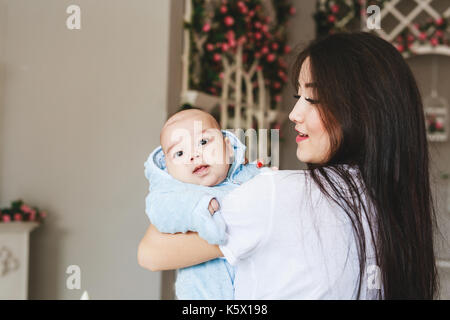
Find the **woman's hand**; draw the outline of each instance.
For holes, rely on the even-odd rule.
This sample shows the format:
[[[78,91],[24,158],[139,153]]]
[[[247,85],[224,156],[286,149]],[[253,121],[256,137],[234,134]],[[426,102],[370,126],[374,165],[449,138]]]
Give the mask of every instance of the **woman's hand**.
[[[203,239],[199,237],[197,233],[191,232],[185,233],[169,234],[161,233],[152,225],[150,225],[139,245],[138,250],[138,262],[141,267],[154,271],[171,270],[195,265],[223,256],[222,253],[217,245],[212,245]]]

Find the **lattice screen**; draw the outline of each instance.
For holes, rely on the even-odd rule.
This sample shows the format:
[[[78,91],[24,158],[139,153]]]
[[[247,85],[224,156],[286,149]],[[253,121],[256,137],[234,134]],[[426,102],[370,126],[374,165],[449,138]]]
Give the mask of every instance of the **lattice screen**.
[[[450,18],[450,0],[390,0],[383,2],[380,13],[382,26],[378,29],[371,30],[390,42],[395,42],[395,39],[405,31],[409,32],[417,38],[421,38],[421,33],[417,26],[430,19],[437,21],[442,18],[446,19]],[[415,43],[410,48],[414,54],[437,54],[450,55],[450,46],[442,44],[435,45]],[[366,20],[367,16],[362,12],[361,17],[362,29],[368,32]],[[390,30],[386,29],[385,22],[389,18]],[[363,8],[367,7],[369,1],[363,1]],[[445,37],[449,38],[450,30],[447,28]],[[427,32],[433,32],[432,28]]]

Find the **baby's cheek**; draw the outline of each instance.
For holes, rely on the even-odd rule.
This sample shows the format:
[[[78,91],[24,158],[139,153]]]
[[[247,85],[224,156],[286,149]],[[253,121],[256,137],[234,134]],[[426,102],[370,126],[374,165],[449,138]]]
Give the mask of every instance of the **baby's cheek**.
[[[221,162],[220,156],[220,152],[218,152],[217,148],[210,147],[205,150],[204,149],[203,158],[204,162],[208,163],[209,164],[220,164]]]

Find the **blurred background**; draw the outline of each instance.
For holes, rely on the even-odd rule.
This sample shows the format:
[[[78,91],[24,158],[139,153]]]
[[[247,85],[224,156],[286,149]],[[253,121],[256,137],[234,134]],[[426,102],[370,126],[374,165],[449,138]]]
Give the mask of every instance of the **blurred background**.
[[[221,118],[226,112],[230,129],[236,118],[239,105],[228,104],[225,110],[220,108],[223,71],[212,68],[210,87],[195,78],[196,73],[204,77],[195,65],[196,44],[208,54],[212,62],[216,53],[231,59],[237,55],[235,48],[261,36],[270,44],[267,52],[257,43],[246,49],[258,54],[251,56],[244,50],[245,63],[250,66],[257,59],[263,61],[256,70],[265,75],[266,112],[260,117],[255,110],[254,121],[246,122],[249,128],[280,129],[279,169],[304,169],[295,156],[295,132],[286,117],[294,102],[289,69],[296,52],[319,35],[348,29],[363,28],[358,13],[371,17],[366,10],[371,3],[378,4],[382,10],[392,5],[398,9],[381,18],[381,27],[385,37],[394,31],[391,41],[405,56],[415,75],[426,104],[432,164],[432,178],[440,232],[435,239],[442,281],[442,298],[450,299],[449,239],[450,233],[450,147],[448,140],[448,102],[450,98],[450,55],[448,51],[448,30],[450,18],[450,1],[433,1],[434,7],[412,17],[420,1],[275,1],[260,1],[260,11],[270,18],[261,32],[238,29],[239,17],[234,13],[220,12],[221,1],[147,0],[0,0],[0,205],[3,209],[0,231],[0,298],[8,298],[7,285],[20,291],[12,281],[14,276],[24,289],[14,297],[34,299],[79,299],[85,290],[92,299],[173,299],[174,272],[150,272],[139,267],[136,256],[138,244],[150,222],[144,212],[144,201],[148,188],[143,165],[148,155],[159,143],[159,133],[165,120],[185,103],[209,108]],[[11,226],[25,221],[38,224],[15,232],[24,244],[14,252],[18,240],[9,240]],[[217,46],[225,39],[206,37],[203,41],[193,35],[202,33],[224,34],[229,47]],[[396,26],[414,26],[416,32],[396,32]],[[257,81],[253,89],[256,107],[261,87]],[[230,20],[218,20],[216,12],[234,18]],[[238,1],[228,0],[229,8],[239,8]],[[77,274],[81,277],[75,286],[69,284]],[[279,68],[272,68],[274,58]],[[24,201],[11,205],[17,198]],[[247,37],[239,42],[243,32]]]

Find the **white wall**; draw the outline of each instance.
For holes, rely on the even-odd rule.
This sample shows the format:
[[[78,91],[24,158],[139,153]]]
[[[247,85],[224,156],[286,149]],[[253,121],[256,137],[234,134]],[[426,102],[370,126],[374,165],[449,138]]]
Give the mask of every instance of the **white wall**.
[[[0,204],[4,206],[19,197],[48,211],[48,218],[44,225],[31,234],[30,299],[79,299],[83,290],[88,290],[92,299],[158,299],[160,295],[160,273],[153,273],[140,268],[136,258],[137,246],[149,222],[143,210],[147,186],[143,173],[143,164],[148,154],[159,143],[159,133],[166,116],[168,91],[169,31],[170,2],[166,0],[76,0],[0,0]],[[66,290],[66,267],[73,264],[80,265],[82,273],[82,290]],[[82,30],[69,31],[66,27],[66,7],[74,3],[81,7]]]

